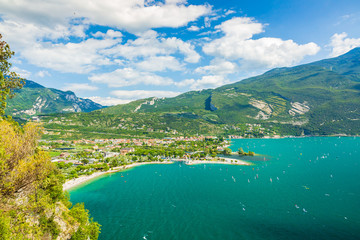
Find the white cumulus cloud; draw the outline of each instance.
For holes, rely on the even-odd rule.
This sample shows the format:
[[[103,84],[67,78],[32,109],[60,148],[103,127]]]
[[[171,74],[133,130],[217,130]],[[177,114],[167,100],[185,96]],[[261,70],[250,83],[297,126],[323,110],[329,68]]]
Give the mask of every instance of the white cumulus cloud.
[[[108,57],[100,53],[100,50],[112,46],[117,43],[116,39],[88,39],[79,43],[70,43],[46,44],[38,43],[28,47],[21,52],[21,55],[34,65],[51,69],[61,72],[76,73],[88,73],[96,69],[100,66],[109,65],[113,64]]]
[[[98,87],[90,85],[86,83],[67,83],[62,89],[63,91],[67,91],[69,90],[74,92],[89,91],[94,91],[98,90]]]
[[[130,102],[131,100],[126,99],[122,99],[111,97],[107,97],[94,96],[90,97],[86,97],[84,98],[89,99],[104,106],[111,106],[121,104],[125,104]]]
[[[175,84],[179,87],[188,87],[193,90],[198,90],[210,88],[214,88],[219,87],[225,84],[229,83],[229,82],[224,76],[218,75],[205,75],[207,76],[202,76],[201,78],[196,80],[194,79],[187,79],[183,81],[177,83]]]
[[[188,28],[186,29],[189,31],[198,31],[201,29],[197,26],[193,25]]]
[[[348,38],[348,37],[347,33],[344,32],[340,34],[335,34],[331,37],[331,41],[329,45],[327,46],[332,47],[332,51],[330,55],[332,57],[336,57],[345,53],[356,47],[360,47],[360,38]]]
[[[235,17],[215,27],[217,29],[224,33],[224,36],[204,44],[203,51],[207,54],[224,58],[228,60],[239,60],[243,68],[270,68],[282,66],[290,66],[302,60],[307,55],[315,55],[321,48],[313,42],[301,45],[296,43],[292,40],[283,40],[279,38],[273,38],[265,37],[257,39],[253,39],[254,35],[264,32],[264,25],[255,21],[254,19],[245,17]]]
[[[231,74],[237,71],[237,64],[223,59],[216,58],[211,61],[210,65],[206,66],[199,67],[195,69],[195,72],[201,74],[205,74],[224,75]]]
[[[34,0],[30,1],[26,0],[1,0],[1,8],[0,12],[6,18],[10,18],[25,22],[32,22],[40,25],[52,27],[59,25],[66,25],[69,19],[82,19],[89,24],[109,26],[124,30],[130,32],[141,32],[152,28],[169,27],[175,28],[187,25],[188,22],[194,21],[200,17],[208,14],[212,11],[210,5],[188,5],[186,1],[178,0],[166,1],[165,3],[140,0],[103,0],[99,1],[77,0],[48,1],[38,0]]]
[[[169,91],[153,90],[116,90],[111,92],[112,95],[117,97],[121,99],[130,100],[134,100],[143,98],[156,97],[174,97],[182,93],[180,92]]]
[[[31,72],[28,71],[24,69],[22,69],[16,66],[14,66],[11,68],[11,72],[12,71],[20,75],[21,78],[28,79],[31,77]]]
[[[195,63],[199,61],[200,57],[191,44],[175,37],[171,38],[160,37],[152,28],[165,27],[175,28],[188,25],[186,24],[212,12],[211,8],[208,4],[198,5],[192,5],[182,0],[173,0],[164,2],[137,0],[106,0],[89,2],[84,0],[47,1],[37,0],[31,1],[23,0],[0,0],[0,31],[6,40],[21,58],[36,66],[50,69],[65,73],[88,73],[107,65],[113,64],[123,60],[115,58],[123,58],[137,61],[141,58],[162,56],[167,57],[169,66],[155,71],[170,70],[179,70],[182,64],[170,59],[168,55],[181,53],[184,62]],[[123,34],[119,31],[111,29],[106,32],[85,33],[93,24],[122,30],[137,34],[135,39],[122,44]],[[146,63],[151,59],[140,59],[144,62],[138,66],[149,69],[150,65]]]
[[[135,69],[129,67],[125,68],[118,69],[112,72],[99,74],[93,74],[88,78],[93,82],[106,84],[110,87],[122,87],[135,85],[139,84],[150,85],[158,85],[162,86],[167,85],[173,85],[173,80],[169,78],[160,76],[152,73],[139,71]]]
[[[30,63],[37,66],[56,70],[61,72],[74,73],[87,73],[101,66],[112,64],[109,58],[105,55],[100,51],[111,47],[121,42],[120,32],[110,30],[103,34],[103,38],[97,39],[91,38],[75,43],[71,42],[61,43],[55,43],[43,40],[46,39],[55,39],[70,35],[69,29],[63,27],[52,29],[29,23],[19,23],[11,21],[0,22],[0,32],[3,33],[5,40],[10,43],[13,50],[18,54],[15,55],[25,59]]]
[[[148,58],[143,61],[138,62],[134,64],[137,68],[146,71],[152,72],[169,70],[176,71],[183,69],[183,67],[175,57],[171,56],[153,56]]]
[[[46,76],[51,76],[51,74],[47,71],[44,70],[37,72],[36,75],[37,76],[41,78],[44,78]]]
[[[149,30],[141,34],[134,40],[130,40],[123,44],[102,51],[102,53],[116,57],[122,57],[131,60],[135,60],[141,58],[148,57],[169,55],[179,53],[184,56],[184,61],[191,63],[195,63],[199,61],[200,55],[195,51],[195,47],[191,44],[180,39],[174,37],[166,38],[159,36],[157,32],[153,30]]]

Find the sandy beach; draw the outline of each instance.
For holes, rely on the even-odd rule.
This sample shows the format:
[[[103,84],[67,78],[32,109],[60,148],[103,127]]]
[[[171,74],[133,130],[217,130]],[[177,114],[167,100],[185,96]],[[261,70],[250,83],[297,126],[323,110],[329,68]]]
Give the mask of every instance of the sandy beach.
[[[103,172],[96,172],[90,175],[81,176],[77,178],[66,181],[63,186],[63,190],[65,191],[80,185],[88,181],[105,174],[117,172],[125,170],[134,167],[142,165],[153,164],[171,164],[174,162],[172,161],[166,161],[162,162],[143,162],[133,163],[128,165],[116,167],[110,170]],[[227,158],[222,158],[226,160],[225,161],[221,161],[201,160],[190,160],[188,161],[180,160],[186,162],[185,164],[189,165],[204,164],[218,164],[239,165],[250,165],[252,164],[248,162],[235,159]]]
[[[90,180],[105,174],[110,173],[122,171],[130,168],[142,165],[153,164],[170,164],[174,163],[170,161],[165,161],[163,162],[140,162],[127,165],[123,166],[116,167],[110,170],[103,172],[96,172],[90,175],[82,176],[81,176],[78,178],[73,179],[66,181],[63,185],[63,190],[65,191],[75,187],[84,183]]]
[[[236,165],[252,165],[252,164],[248,162],[235,159],[227,158],[222,158],[226,160],[224,161],[220,161],[202,160],[191,160],[186,162],[187,165],[206,164],[219,164]]]

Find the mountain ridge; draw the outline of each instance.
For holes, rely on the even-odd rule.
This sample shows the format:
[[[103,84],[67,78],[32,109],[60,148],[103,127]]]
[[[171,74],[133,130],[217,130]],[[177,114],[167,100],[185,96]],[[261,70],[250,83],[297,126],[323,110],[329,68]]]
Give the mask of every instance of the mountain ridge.
[[[255,120],[261,122],[285,122],[292,125],[308,126],[308,131],[313,132],[314,128],[313,124],[321,118],[333,121],[344,121],[348,119],[356,119],[354,115],[360,114],[353,105],[355,101],[360,103],[359,93],[360,69],[360,48],[356,48],[341,56],[292,67],[280,68],[270,70],[261,75],[249,78],[213,89],[187,92],[175,97],[162,99],[154,98],[154,104],[147,104],[148,100],[136,100],[140,105],[136,112],[177,114],[192,113],[205,120],[225,124],[231,124],[251,122]],[[132,103],[127,105],[115,106],[100,110],[104,114],[109,112],[113,114],[130,113],[129,109]],[[335,108],[356,109],[348,112],[342,111]],[[324,112],[323,109],[328,109],[328,113]],[[321,126],[326,125],[324,122]],[[319,134],[323,131],[319,130]]]
[[[281,135],[292,135],[296,136],[305,135],[332,135],[337,134],[360,135],[360,85],[357,77],[360,73],[360,49],[355,49],[341,56],[316,62],[292,67],[273,69],[263,74],[213,89],[187,92],[172,98],[150,98],[138,100],[126,104],[113,106],[85,113],[60,114],[43,118],[44,126],[52,134],[47,137],[65,136],[69,138],[90,137],[162,137],[182,135],[212,135],[227,136],[232,135],[246,137],[269,137]]]
[[[5,114],[17,117],[26,117],[35,116],[41,114],[68,112],[88,112],[103,108],[100,104],[95,103],[91,100],[77,97],[73,91],[64,91],[52,88],[47,88],[31,80],[26,80],[23,88],[15,91],[16,94],[14,98],[8,100]]]

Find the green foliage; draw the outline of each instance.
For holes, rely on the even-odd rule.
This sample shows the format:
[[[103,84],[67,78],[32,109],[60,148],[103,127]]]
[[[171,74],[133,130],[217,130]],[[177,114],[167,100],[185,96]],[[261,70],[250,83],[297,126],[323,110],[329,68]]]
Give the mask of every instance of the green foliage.
[[[62,186],[64,182],[64,176],[55,167],[50,161],[49,155],[38,147],[38,140],[40,136],[41,129],[35,123],[28,123],[21,127],[15,122],[10,119],[6,119],[0,118],[0,239],[56,239],[60,233],[59,225],[54,221],[56,211],[70,211],[65,207],[70,205],[68,195],[62,191]],[[23,80],[15,73],[10,71],[11,63],[7,62],[14,54],[7,43],[1,40],[2,37],[0,33],[0,116],[3,115],[6,105],[6,100],[8,96],[12,97],[15,89],[21,88],[23,84]],[[85,238],[97,239],[100,228],[99,224],[92,221],[86,211],[87,223],[83,218],[78,228],[86,230]],[[70,219],[61,219],[65,225]],[[47,213],[55,213],[48,217]]]
[[[107,114],[104,113],[105,109],[94,111],[95,112],[87,113],[59,114],[41,117],[46,129],[51,134],[44,136],[47,139],[59,139],[104,138],[118,138],[122,137],[127,138],[145,137],[154,138],[163,138],[167,136],[177,136],[181,134],[189,135],[204,134],[214,135],[221,132],[221,126],[215,126],[203,119],[191,119],[179,116],[175,114],[143,113],[128,113],[119,115]]]
[[[255,153],[249,150],[247,153],[244,151],[242,147],[240,147],[238,151],[238,154],[241,156],[255,156]]]
[[[179,149],[175,147],[152,147],[144,146],[136,149],[135,152],[131,153],[131,155],[140,156],[147,156],[152,157],[156,156],[171,157],[182,157],[185,153],[186,152],[182,149]]]
[[[226,155],[231,155],[232,151],[230,148],[226,148],[223,150],[223,154]]]
[[[61,201],[66,202],[68,199],[66,195],[65,195],[63,191],[63,187],[62,187],[65,182],[65,178],[64,176],[59,169],[55,168],[44,180],[41,185],[41,189],[43,189],[48,195],[52,201],[54,203],[58,201]]]
[[[11,223],[10,225],[11,218],[5,214],[4,213],[4,212],[0,210],[0,239],[6,240],[10,239],[10,233]]]
[[[241,156],[242,155],[245,153],[242,147],[241,146],[238,150],[238,152]]]
[[[251,151],[250,151],[246,154],[249,156],[255,156],[255,153]]]
[[[71,239],[74,240],[84,240],[88,239],[88,236],[91,240],[96,239],[97,239],[100,232],[100,225],[92,220],[91,218],[89,221],[89,211],[84,208],[84,204],[77,204],[73,206],[70,211],[70,215],[78,221],[81,225]]]
[[[49,218],[48,219],[45,215],[41,215],[39,219],[39,224],[40,228],[42,228],[44,232],[50,233],[53,238],[55,238],[58,236],[60,232],[59,227],[55,221],[54,223],[54,216],[52,216]]]
[[[40,129],[36,124],[30,123],[27,124],[21,128],[8,121],[3,120],[0,123],[0,196],[6,197],[10,197],[19,192],[35,188],[38,182],[42,181],[51,171],[53,167],[49,159],[48,154],[42,151],[37,148],[37,140],[40,136]]]
[[[74,205],[71,209],[69,214],[77,220],[80,224],[84,224],[87,223],[89,215],[89,211],[84,208],[84,204],[83,203],[79,203],[75,205]]]
[[[85,236],[91,239],[96,239],[98,235],[100,226],[89,219],[89,215],[87,211],[83,210],[83,216],[78,223],[79,213],[76,218],[66,213],[72,211],[67,208],[71,206],[68,194],[63,192],[63,184],[65,179],[60,170],[56,168],[50,161],[49,155],[39,149],[37,140],[40,136],[39,127],[33,123],[29,123],[21,127],[9,121],[3,120],[0,123],[0,211],[0,239],[54,239],[62,233],[56,221],[60,221],[68,227],[68,232],[75,234],[74,226],[69,224],[71,222],[84,231]]]
[[[4,41],[1,40],[2,39],[2,35],[0,34],[0,116],[4,114],[5,113],[6,103],[7,98],[10,97],[10,98],[14,96],[14,90],[22,87],[24,83],[23,79],[20,78],[19,75],[14,72],[10,71],[10,69],[12,65],[9,61],[11,57],[15,54],[14,52],[10,50],[10,46]]]

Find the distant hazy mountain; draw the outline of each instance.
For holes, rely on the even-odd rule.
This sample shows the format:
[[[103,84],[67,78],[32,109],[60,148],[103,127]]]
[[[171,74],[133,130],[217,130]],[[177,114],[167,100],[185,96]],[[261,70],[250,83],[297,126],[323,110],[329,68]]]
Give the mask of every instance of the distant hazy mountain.
[[[35,82],[27,80],[25,86],[21,89],[16,91],[16,95],[13,99],[9,99],[6,110],[6,114],[11,115],[15,117],[25,117],[37,115],[42,114],[55,113],[78,112],[88,112],[102,108],[102,106],[88,99],[78,98],[73,92],[69,91],[63,91],[51,88],[47,88]]]

